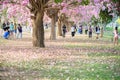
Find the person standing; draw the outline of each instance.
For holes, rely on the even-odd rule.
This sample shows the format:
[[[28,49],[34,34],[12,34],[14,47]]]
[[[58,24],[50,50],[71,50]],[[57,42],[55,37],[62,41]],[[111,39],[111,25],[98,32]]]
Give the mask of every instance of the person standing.
[[[12,39],[14,37],[13,32],[14,34],[14,27],[13,22],[11,22],[9,28],[10,26],[10,35]]]
[[[100,27],[98,27],[100,26],[96,27],[96,35],[97,33],[96,39],[100,38],[99,37],[100,31]]]
[[[17,25],[18,24],[14,23],[14,28],[15,38],[17,35]]]
[[[63,35],[64,38],[66,33],[67,29],[66,31],[66,27],[67,26],[63,25],[62,29]]]
[[[82,25],[80,25],[78,31],[81,35],[83,31],[82,29]]]
[[[71,29],[71,36],[74,37],[75,35],[75,26],[72,26]]]
[[[81,27],[79,25],[78,29],[78,33],[81,34]]]
[[[87,36],[88,30],[88,26],[85,26],[85,33]]]
[[[6,29],[6,25],[7,26],[5,22],[2,24],[2,28],[5,32]]]
[[[46,22],[45,27],[45,29],[48,29],[48,26]]]
[[[114,46],[117,45],[118,45],[118,27],[115,27],[115,29],[113,33],[114,33]]]
[[[90,25],[89,30],[89,38],[92,38],[92,27]]]
[[[95,30],[96,33],[98,29],[98,28],[96,25]]]
[[[80,30],[80,34],[84,33],[83,32],[83,26],[81,24],[80,28],[81,32]]]
[[[17,38],[20,38],[21,40],[22,36],[22,27],[19,23],[18,25],[18,29],[17,27],[18,31],[17,34]]]
[[[6,30],[10,29],[10,24],[8,20],[6,23],[6,28],[4,29],[8,29]]]
[[[75,29],[75,34],[77,31],[77,25],[75,23],[74,27]]]
[[[5,22],[1,25],[0,36],[2,37],[5,30],[6,30],[6,26]]]

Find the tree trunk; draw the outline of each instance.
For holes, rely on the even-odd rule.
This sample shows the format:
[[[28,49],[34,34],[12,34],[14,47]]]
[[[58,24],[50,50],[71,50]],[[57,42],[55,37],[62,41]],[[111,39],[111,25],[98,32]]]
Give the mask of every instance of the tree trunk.
[[[34,20],[33,21],[33,46],[36,47],[45,47],[44,42],[44,30],[43,21],[44,11],[40,11],[42,12],[38,12],[37,15],[36,15]]]
[[[71,29],[71,25],[72,26],[70,22],[68,22],[68,31],[72,30]]]
[[[67,24],[65,24],[66,26],[68,32],[70,30],[68,29],[69,27],[68,21],[64,22]]]
[[[60,19],[58,19],[58,36],[62,36],[62,31],[61,28],[62,30],[61,26],[62,27]]]
[[[52,40],[56,40],[56,34],[55,21],[55,16],[52,16],[52,21],[51,32],[50,39]]]

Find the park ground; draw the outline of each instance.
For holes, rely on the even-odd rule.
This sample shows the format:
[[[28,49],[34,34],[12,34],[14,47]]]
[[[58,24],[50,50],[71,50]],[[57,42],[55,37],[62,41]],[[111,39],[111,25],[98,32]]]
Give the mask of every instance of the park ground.
[[[65,38],[59,37],[57,37],[57,40],[49,40],[49,29],[45,31],[45,43],[46,47],[44,48],[36,48],[32,47],[32,38],[30,33],[28,32],[24,32],[23,37],[23,39],[15,39],[7,40],[0,38],[0,80],[120,80],[120,44],[117,46],[113,46],[113,44],[111,40],[112,36],[107,31],[104,36],[104,37],[97,40],[95,38],[95,34],[94,34],[92,39],[89,39],[87,35],[83,34],[82,35],[78,34],[76,34],[76,36],[72,38],[68,32]]]

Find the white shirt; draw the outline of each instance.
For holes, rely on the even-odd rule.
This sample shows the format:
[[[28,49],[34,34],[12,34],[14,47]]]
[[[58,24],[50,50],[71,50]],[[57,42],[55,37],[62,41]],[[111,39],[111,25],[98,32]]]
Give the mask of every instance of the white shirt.
[[[75,31],[75,27],[72,26],[71,28],[71,32],[74,32]]]

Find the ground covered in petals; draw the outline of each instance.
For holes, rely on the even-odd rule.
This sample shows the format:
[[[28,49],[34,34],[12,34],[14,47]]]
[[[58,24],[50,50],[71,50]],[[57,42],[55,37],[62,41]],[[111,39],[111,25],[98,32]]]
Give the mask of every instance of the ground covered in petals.
[[[114,47],[112,42],[111,41],[110,36],[109,38],[106,34],[104,37],[97,40],[95,38],[95,34],[92,39],[89,39],[87,35],[84,35],[76,34],[76,36],[72,38],[68,32],[65,38],[59,37],[57,37],[57,40],[52,40],[54,41],[49,40],[49,36],[47,31],[45,37],[45,43],[46,47],[44,48],[36,48],[32,47],[32,39],[30,33],[26,32],[27,33],[24,33],[23,39],[14,39],[8,40],[0,39],[0,80],[119,80],[120,78],[120,47],[119,45]]]

